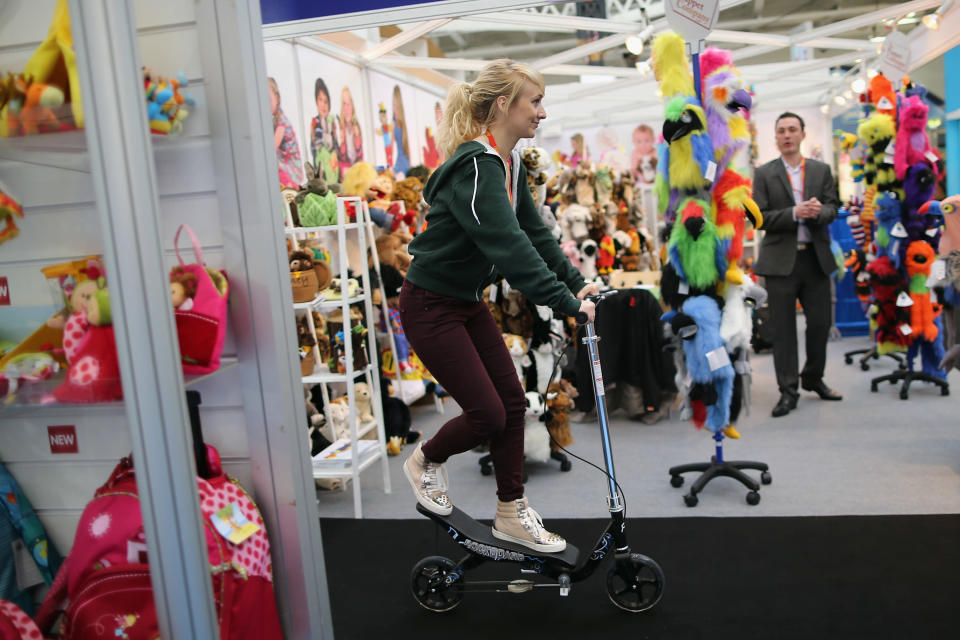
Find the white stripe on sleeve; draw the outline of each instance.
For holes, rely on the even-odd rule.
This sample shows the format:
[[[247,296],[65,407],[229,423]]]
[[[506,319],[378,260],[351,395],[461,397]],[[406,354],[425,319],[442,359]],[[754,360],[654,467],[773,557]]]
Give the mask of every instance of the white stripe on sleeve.
[[[475,173],[474,192],[471,201],[471,207],[473,215],[476,220],[479,226],[480,222],[475,209],[475,199],[477,190],[478,178],[478,170],[476,157],[474,157],[473,161],[475,168]]]

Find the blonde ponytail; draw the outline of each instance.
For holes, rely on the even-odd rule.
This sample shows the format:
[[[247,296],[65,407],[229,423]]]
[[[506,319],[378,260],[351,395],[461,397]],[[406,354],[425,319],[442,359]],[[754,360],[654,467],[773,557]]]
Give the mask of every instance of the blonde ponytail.
[[[545,84],[542,75],[525,64],[506,59],[500,59],[491,62],[482,69],[474,83],[459,82],[453,85],[448,92],[441,122],[438,127],[438,141],[445,157],[452,157],[457,147],[464,142],[476,138],[501,116],[496,99],[506,95],[508,108],[514,104],[526,81],[532,82],[543,92]]]

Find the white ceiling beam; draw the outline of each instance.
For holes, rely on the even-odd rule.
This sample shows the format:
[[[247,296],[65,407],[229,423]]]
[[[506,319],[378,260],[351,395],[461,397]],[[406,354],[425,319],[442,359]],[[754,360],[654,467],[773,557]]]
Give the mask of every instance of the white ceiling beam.
[[[796,12],[783,15],[774,15],[750,18],[719,21],[714,26],[719,29],[729,29],[733,30],[748,29],[763,26],[770,23],[776,23],[780,25],[789,25],[798,24],[810,20],[836,19],[841,17],[861,15],[864,11],[864,5],[849,7],[839,7],[828,11],[830,12],[818,11]],[[872,7],[874,10],[896,6],[892,3]]]
[[[900,17],[914,11],[918,12],[940,6],[943,0],[913,0],[913,1],[890,6],[845,20],[792,35],[790,39],[792,44],[798,44],[813,39],[841,34],[878,23],[886,19]]]
[[[452,21],[452,18],[442,18],[423,22],[414,25],[360,53],[361,58],[368,62],[387,54],[427,34]]]
[[[705,38],[709,41],[718,42],[741,43],[756,45],[761,45],[779,47],[785,47],[790,45],[790,37],[786,35],[767,33],[746,32],[742,31],[714,30]]]
[[[767,45],[750,45],[732,51],[732,56],[735,61],[738,61],[767,54],[772,52],[781,50],[784,47]]]
[[[909,35],[911,53],[910,62],[910,69],[912,70],[924,65],[942,55],[952,48],[960,43],[960,11],[955,9],[960,8],[956,2],[941,18],[940,28],[936,31],[931,31],[924,26],[916,27]],[[952,73],[956,70],[950,69],[947,73]]]
[[[450,54],[461,58],[485,58],[491,56],[522,57],[546,49],[566,49],[578,46],[580,42],[575,38],[560,38],[548,40],[510,45],[496,45],[480,47],[463,47],[459,50]]]
[[[637,32],[644,27],[642,23],[583,17],[558,15],[549,15],[518,11],[506,11],[473,16],[469,17],[469,22],[480,22],[489,24],[504,25],[523,31],[532,31],[552,28],[568,32],[579,30],[632,34]]]
[[[866,39],[844,38],[821,37],[790,43],[794,45],[831,49],[839,49],[860,50],[875,49],[875,44]]]
[[[441,58],[392,55],[386,55],[377,60],[382,64],[395,67],[416,68],[422,68],[442,70],[478,71],[491,61],[482,59]],[[593,75],[627,77],[638,77],[641,73],[632,67],[610,67],[583,65],[553,65],[540,71],[545,74],[578,76],[585,75]]]
[[[534,69],[543,70],[544,68],[589,56],[595,53],[599,53],[623,45],[626,40],[631,34],[623,33],[616,33],[561,52],[536,61],[531,64]]]

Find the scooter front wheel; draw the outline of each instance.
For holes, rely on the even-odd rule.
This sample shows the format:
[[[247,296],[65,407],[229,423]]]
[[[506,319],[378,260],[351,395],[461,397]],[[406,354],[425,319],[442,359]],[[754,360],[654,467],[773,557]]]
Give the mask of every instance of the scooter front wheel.
[[[411,590],[415,598],[422,607],[434,612],[444,612],[452,610],[460,603],[463,593],[460,577],[455,571],[457,565],[451,560],[442,556],[428,556],[417,563],[411,573]]]
[[[632,552],[629,559],[617,561],[609,570],[607,576],[607,591],[611,602],[621,609],[631,612],[641,612],[654,607],[662,597],[665,580],[663,571],[652,558]]]

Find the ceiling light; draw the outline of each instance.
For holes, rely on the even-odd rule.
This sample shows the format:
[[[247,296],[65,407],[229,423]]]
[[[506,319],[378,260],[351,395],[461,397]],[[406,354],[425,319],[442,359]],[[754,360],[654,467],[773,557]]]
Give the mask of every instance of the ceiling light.
[[[642,54],[644,50],[644,40],[638,34],[629,36],[626,40],[625,43],[627,50],[631,53],[638,56]]]
[[[848,100],[852,100],[853,96],[854,95],[852,90],[848,90],[843,93],[843,96]]]
[[[862,77],[858,77],[851,82],[851,88],[854,93],[859,94],[863,92],[866,88],[866,81]]]
[[[834,101],[836,104],[841,106],[845,104],[847,100],[844,96],[840,95],[836,95],[835,97],[834,95]]]
[[[869,42],[874,43],[882,43],[885,39],[886,36],[873,36],[869,38]]]
[[[830,107],[829,104],[824,104],[820,106],[820,110],[823,114],[827,115],[830,111]]]
[[[879,73],[876,69],[868,69],[867,71],[867,75],[868,79],[871,79]]]
[[[940,25],[940,17],[938,13],[930,13],[922,17],[922,22],[929,30],[934,31],[938,30]]]

